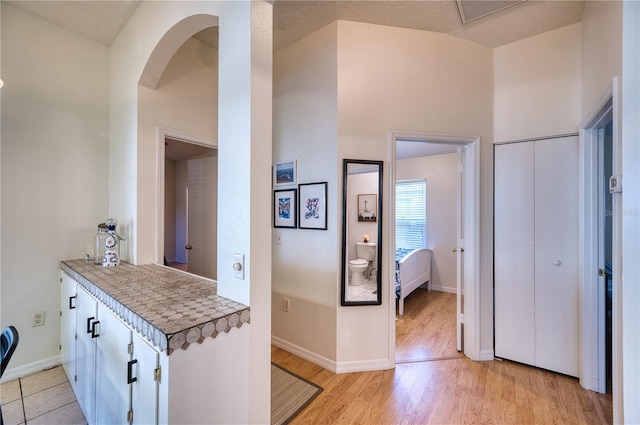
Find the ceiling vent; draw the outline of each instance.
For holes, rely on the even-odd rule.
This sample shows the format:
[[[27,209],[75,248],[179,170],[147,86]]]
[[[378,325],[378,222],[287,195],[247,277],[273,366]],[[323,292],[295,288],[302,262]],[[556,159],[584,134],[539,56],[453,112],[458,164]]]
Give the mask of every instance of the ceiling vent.
[[[465,24],[498,12],[505,9],[523,2],[527,0],[456,0],[462,23]]]

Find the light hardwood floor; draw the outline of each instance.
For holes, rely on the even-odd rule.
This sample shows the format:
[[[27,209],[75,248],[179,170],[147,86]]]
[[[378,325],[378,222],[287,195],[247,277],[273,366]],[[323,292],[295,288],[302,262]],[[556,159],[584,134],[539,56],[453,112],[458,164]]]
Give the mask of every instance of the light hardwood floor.
[[[272,347],[272,361],[323,387],[324,391],[290,423],[292,424],[417,424],[612,424],[612,408],[611,397],[582,389],[577,379],[508,361],[473,362],[457,352],[455,345],[455,295],[419,289],[406,300],[404,317],[397,316],[397,367],[391,370],[357,373],[335,374],[276,347]]]

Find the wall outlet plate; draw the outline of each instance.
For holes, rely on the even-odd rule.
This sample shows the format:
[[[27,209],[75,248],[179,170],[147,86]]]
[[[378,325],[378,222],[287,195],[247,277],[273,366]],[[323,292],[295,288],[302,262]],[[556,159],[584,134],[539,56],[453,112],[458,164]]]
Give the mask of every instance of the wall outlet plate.
[[[45,322],[45,311],[41,311],[37,312],[34,312],[32,316],[32,327],[41,326],[43,326]]]

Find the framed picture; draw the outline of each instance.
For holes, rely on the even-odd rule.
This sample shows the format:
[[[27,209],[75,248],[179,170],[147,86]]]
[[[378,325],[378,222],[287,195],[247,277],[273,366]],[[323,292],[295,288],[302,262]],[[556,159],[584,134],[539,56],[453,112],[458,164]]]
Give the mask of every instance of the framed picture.
[[[299,206],[299,229],[308,229],[327,230],[327,204],[326,200],[327,182],[321,182],[319,183],[313,183],[301,184],[298,186],[300,199]]]
[[[286,189],[284,190],[274,190],[274,228],[296,228],[297,224],[297,216],[296,212],[297,202],[297,189]]]
[[[275,164],[273,168],[274,172],[273,183],[274,181],[274,187],[289,185],[295,185],[296,183],[297,172],[296,170],[297,160],[290,160],[289,161],[279,162]]]
[[[358,194],[358,222],[377,222],[377,194]]]

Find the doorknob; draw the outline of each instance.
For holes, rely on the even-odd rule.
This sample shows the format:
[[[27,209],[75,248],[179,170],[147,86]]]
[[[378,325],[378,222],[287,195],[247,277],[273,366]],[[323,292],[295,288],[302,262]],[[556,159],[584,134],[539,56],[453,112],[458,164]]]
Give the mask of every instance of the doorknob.
[[[185,247],[185,249],[190,250],[192,249],[192,245],[191,244],[187,244]]]
[[[454,253],[457,253],[458,251],[457,247],[456,249],[455,247],[453,250]],[[464,248],[461,248],[461,252],[463,253],[464,252]]]

